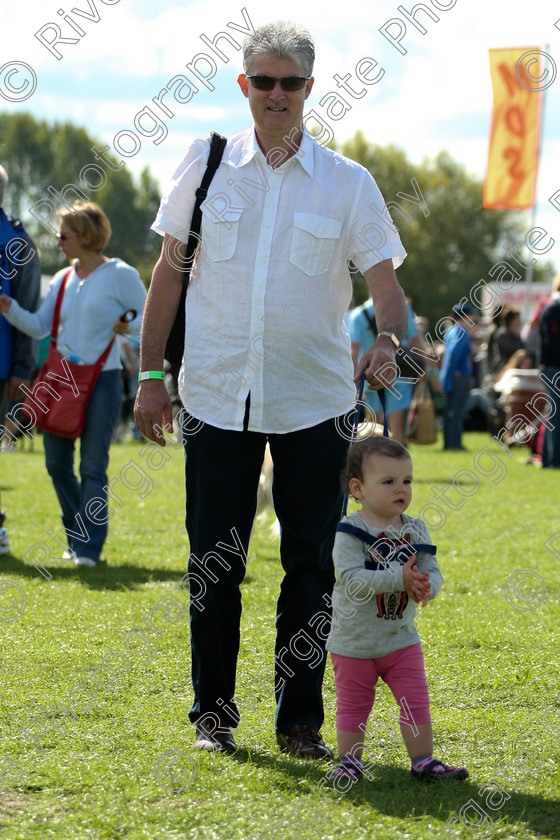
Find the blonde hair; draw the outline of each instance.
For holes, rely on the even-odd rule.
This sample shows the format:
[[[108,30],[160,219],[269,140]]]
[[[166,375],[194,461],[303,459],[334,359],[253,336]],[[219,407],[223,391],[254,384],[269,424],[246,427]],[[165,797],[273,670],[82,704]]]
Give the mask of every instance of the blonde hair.
[[[82,239],[89,235],[89,242],[83,246],[95,252],[101,252],[109,240],[112,232],[110,223],[106,215],[99,205],[93,202],[75,202],[70,211],[59,211],[60,220]]]

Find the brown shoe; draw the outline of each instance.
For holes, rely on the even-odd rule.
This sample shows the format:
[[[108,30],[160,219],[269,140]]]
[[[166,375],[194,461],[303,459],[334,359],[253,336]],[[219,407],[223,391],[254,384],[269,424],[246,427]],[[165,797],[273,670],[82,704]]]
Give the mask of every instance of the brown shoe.
[[[238,748],[229,727],[223,725],[220,728],[214,727],[210,724],[202,725],[197,724],[196,729],[196,735],[194,745],[195,749],[211,751],[217,751],[231,753],[235,752]]]
[[[276,740],[282,752],[289,752],[290,756],[318,759],[328,758],[332,760],[333,754],[325,744],[319,732],[312,724],[306,723],[299,723],[289,728],[285,733],[276,733]]]

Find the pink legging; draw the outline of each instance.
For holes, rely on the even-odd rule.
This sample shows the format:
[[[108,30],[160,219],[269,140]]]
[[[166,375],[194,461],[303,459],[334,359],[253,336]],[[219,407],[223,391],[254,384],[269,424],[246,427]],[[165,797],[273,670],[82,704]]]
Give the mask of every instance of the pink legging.
[[[367,659],[350,657],[331,653],[334,670],[337,698],[337,712],[336,723],[338,729],[353,732],[360,732],[360,724],[365,727],[375,699],[375,687],[379,677],[388,685],[401,708],[399,721],[403,723],[411,723],[411,717],[416,725],[430,723],[429,695],[425,672],[421,642],[378,658]]]

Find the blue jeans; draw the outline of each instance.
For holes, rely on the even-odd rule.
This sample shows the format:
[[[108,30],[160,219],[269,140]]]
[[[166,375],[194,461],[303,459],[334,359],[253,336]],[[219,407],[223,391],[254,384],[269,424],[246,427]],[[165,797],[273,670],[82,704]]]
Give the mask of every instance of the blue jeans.
[[[62,520],[70,548],[75,550],[78,556],[85,556],[98,561],[108,530],[107,490],[107,470],[112,433],[119,416],[123,399],[120,369],[101,372],[95,385],[87,408],[85,426],[80,441],[80,482],[74,471],[74,450],[75,440],[59,437],[50,433],[43,433],[47,470],[52,480],[62,511]],[[94,522],[91,514],[94,508],[86,508],[92,499],[99,499],[105,503],[105,507],[95,504]]]
[[[560,468],[560,398],[557,392],[549,387],[545,380],[547,394],[551,402],[555,407],[556,410],[551,419],[548,421],[553,428],[551,430],[545,427],[542,456],[542,464],[543,468]],[[557,376],[560,371],[560,367],[550,366],[546,366],[543,371],[548,380],[554,380],[554,376]]]
[[[453,374],[453,390],[445,393],[444,422],[443,428],[444,434],[444,449],[459,449],[462,445],[462,436],[465,412],[471,386],[471,378],[470,374],[457,372]]]

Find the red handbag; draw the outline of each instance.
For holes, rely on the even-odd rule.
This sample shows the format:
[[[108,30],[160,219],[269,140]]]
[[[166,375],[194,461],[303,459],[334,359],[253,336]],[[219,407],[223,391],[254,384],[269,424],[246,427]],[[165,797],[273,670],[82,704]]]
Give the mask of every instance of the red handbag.
[[[26,389],[26,395],[20,410],[28,416],[32,424],[49,433],[65,438],[75,438],[80,437],[84,429],[87,406],[94,386],[114,343],[114,337],[94,364],[78,364],[69,360],[58,351],[56,347],[62,301],[67,281],[72,269],[69,269],[62,280],[56,301],[48,355],[39,372],[31,389]]]

